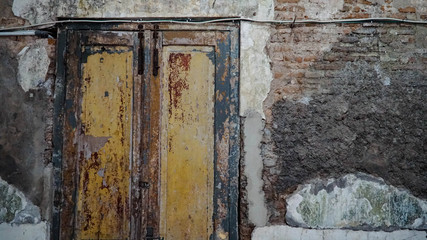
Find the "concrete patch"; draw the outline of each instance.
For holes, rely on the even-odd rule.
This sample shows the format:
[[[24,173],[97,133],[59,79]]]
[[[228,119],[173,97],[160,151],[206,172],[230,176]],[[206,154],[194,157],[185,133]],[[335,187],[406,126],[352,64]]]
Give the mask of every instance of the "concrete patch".
[[[50,0],[13,0],[12,10],[15,16],[18,16],[28,20],[32,24],[43,23],[54,20],[56,15],[56,5],[57,7],[56,1]]]
[[[41,219],[40,215],[40,211],[38,207],[34,205],[25,197],[23,193],[0,178],[0,223],[24,224],[29,223],[39,223]]]
[[[263,163],[261,156],[260,141],[261,143],[264,125],[260,113],[249,113],[244,122],[244,150],[245,154],[244,156],[245,162],[244,173],[247,179],[247,196],[249,208],[249,220],[256,226],[265,226],[267,222],[267,210],[265,205],[264,194],[262,189],[263,185],[262,177]]]
[[[287,208],[286,219],[287,223],[294,226],[316,228],[341,228],[364,229],[385,229],[387,230],[401,228],[423,230],[427,229],[427,202],[417,198],[406,192],[386,184],[381,178],[376,178],[370,175],[358,173],[360,174],[349,174],[337,179],[331,179],[325,180],[317,179],[308,184],[299,187],[299,189],[287,199]]]
[[[270,30],[263,25],[261,25],[250,23],[242,22],[241,29],[241,69],[240,92],[240,115],[244,116],[247,110],[252,110],[261,114],[264,119],[263,103],[267,96],[270,90],[270,83],[273,78],[270,67],[270,61],[265,50],[266,45],[270,37]]]
[[[306,10],[305,15],[310,19],[328,20],[333,18],[335,14],[339,13],[339,11],[343,9],[344,4],[344,0],[318,0],[314,1],[310,0],[305,0],[303,4]]]
[[[245,1],[237,0],[177,0],[144,1],[123,0],[117,5],[117,1],[109,0],[100,1],[94,0],[85,1],[71,0],[58,2],[59,7],[58,12],[59,17],[150,17],[216,17],[223,16],[227,17],[231,16],[254,17],[260,19],[271,19],[273,16],[273,0],[249,0]]]
[[[41,222],[37,224],[25,224],[19,225],[13,224],[13,225],[5,223],[0,224],[0,233],[1,239],[14,240],[14,239],[18,240],[47,240],[48,238],[48,226],[45,222]]]
[[[43,46],[43,42],[37,42],[36,44],[27,46],[20,51],[18,55],[19,61],[17,78],[20,85],[25,92],[27,92],[31,89],[35,89],[39,86],[43,86],[46,76],[49,67],[50,61],[46,48]],[[40,41],[45,41],[44,39]]]
[[[386,232],[378,231],[374,232],[362,231],[340,230],[320,230],[297,228],[286,226],[271,226],[267,227],[261,227],[255,229],[252,235],[252,240],[263,240],[267,239],[272,240],[326,240],[324,239],[333,240],[373,240],[422,240],[426,239],[426,233],[423,231],[403,230],[391,232]]]

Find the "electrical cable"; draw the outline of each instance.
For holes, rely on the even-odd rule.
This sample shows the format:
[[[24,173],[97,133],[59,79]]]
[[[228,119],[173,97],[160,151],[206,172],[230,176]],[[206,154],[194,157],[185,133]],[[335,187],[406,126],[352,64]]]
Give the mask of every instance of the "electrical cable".
[[[345,23],[361,23],[372,22],[395,23],[425,24],[427,24],[427,21],[411,20],[406,20],[394,18],[369,18],[347,19],[323,20],[278,20],[258,20],[249,18],[238,17],[234,18],[221,18],[209,20],[204,20],[198,21],[191,18],[187,18],[186,20],[167,19],[149,20],[136,20],[118,19],[108,20],[78,19],[60,20],[41,23],[22,26],[10,27],[4,28],[0,28],[0,31],[6,31],[23,29],[44,26],[67,23],[166,23],[189,24],[204,24],[225,22],[240,21],[252,22],[256,23],[275,24],[322,24]]]

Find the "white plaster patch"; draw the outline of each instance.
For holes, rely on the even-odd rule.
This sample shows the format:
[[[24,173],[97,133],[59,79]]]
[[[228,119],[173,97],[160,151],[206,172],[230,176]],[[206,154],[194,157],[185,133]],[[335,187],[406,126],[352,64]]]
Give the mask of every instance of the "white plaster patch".
[[[47,240],[49,235],[48,233],[49,229],[46,222],[41,222],[37,224],[20,224],[22,225],[10,224],[4,223],[0,224],[0,239],[11,240]]]
[[[286,226],[270,226],[268,227],[259,227],[254,230],[252,234],[252,240],[306,240],[355,240],[403,240],[401,239],[410,240],[426,240],[426,233],[423,231],[402,230],[390,232],[376,231],[362,231],[340,230],[321,230],[297,228]]]
[[[384,75],[386,74],[383,72],[381,67],[378,64],[374,66],[374,68],[378,76],[378,78],[380,78],[383,83],[384,86],[388,86],[391,84],[391,80],[390,77]]]
[[[300,2],[304,7],[306,9],[305,13],[306,15],[309,19],[313,19],[326,20],[333,19],[335,14],[342,10],[344,5],[344,0],[305,0]]]
[[[31,89],[34,89],[44,85],[46,76],[50,62],[47,51],[41,42],[37,43],[23,48],[18,55],[18,74],[17,78],[20,85],[25,92],[27,92]]]
[[[13,0],[12,10],[15,16],[21,17],[28,20],[32,24],[43,23],[55,20],[57,2],[52,0]]]
[[[244,160],[245,165],[244,168],[244,173],[247,179],[247,194],[249,213],[249,220],[256,226],[265,226],[268,220],[264,196],[264,192],[262,188],[264,184],[262,180],[263,161],[262,161],[260,145],[261,143],[264,125],[260,114],[252,112],[248,114],[244,122],[244,153],[245,151]]]
[[[258,6],[258,10],[256,15],[252,17],[253,19],[262,20],[273,20],[274,18],[274,1],[272,0],[269,0],[265,1],[257,1]],[[242,2],[244,2],[243,0]]]
[[[359,173],[358,175],[350,174],[338,179],[331,179],[325,180],[317,179],[308,184],[303,185],[293,194],[287,200],[287,205],[286,220],[288,224],[295,226],[315,228],[338,228],[349,227],[356,228],[361,226],[374,228],[389,227],[408,228],[422,230],[427,229],[426,219],[427,215],[427,202],[417,198],[404,191],[396,189],[392,186],[385,184],[383,180],[369,175]]]
[[[274,0],[248,0],[244,1],[240,0],[169,0],[147,1],[123,0],[119,2],[112,0],[102,0],[104,1],[92,0],[80,1],[76,0],[58,1],[58,17],[142,17],[140,16],[148,17],[223,17],[238,16],[255,18],[260,19],[272,19],[274,15]]]
[[[20,191],[0,178],[0,196],[2,200],[0,207],[0,223],[22,224],[29,223],[39,223],[41,219],[40,214],[39,208],[26,198],[24,194]]]
[[[266,52],[265,48],[270,38],[270,33],[269,28],[264,25],[242,22],[241,27],[241,57],[240,61],[241,65],[240,90],[240,115],[244,116],[248,110],[258,112],[264,119],[265,117],[263,110],[263,103],[267,96],[270,90],[270,84],[273,78],[270,66],[270,60]]]
[[[300,103],[302,103],[306,105],[310,105],[309,104],[312,99],[310,96],[305,96],[301,98],[297,101]]]

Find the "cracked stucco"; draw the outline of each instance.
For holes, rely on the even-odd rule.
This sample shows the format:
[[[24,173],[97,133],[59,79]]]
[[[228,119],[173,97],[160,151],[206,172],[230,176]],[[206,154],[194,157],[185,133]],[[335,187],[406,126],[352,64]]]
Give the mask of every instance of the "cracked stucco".
[[[240,91],[240,115],[244,116],[247,111],[254,111],[261,114],[262,118],[265,118],[263,107],[263,103],[267,96],[270,90],[270,83],[273,78],[270,66],[270,60],[265,49],[266,45],[270,38],[270,30],[263,25],[251,23],[242,22],[241,27],[241,68]]]

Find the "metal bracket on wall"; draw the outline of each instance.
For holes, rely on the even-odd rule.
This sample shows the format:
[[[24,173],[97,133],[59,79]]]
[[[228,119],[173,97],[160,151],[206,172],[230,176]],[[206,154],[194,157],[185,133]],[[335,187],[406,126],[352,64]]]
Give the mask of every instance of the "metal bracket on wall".
[[[139,32],[138,35],[139,42],[138,51],[138,75],[143,75],[144,73],[144,67],[145,63],[144,54],[144,32]]]
[[[160,26],[156,25],[154,27],[155,30],[153,32],[154,50],[153,48],[153,76],[158,76],[158,72],[160,67],[159,66],[159,52],[157,44],[158,44],[158,31],[159,27]]]
[[[147,233],[145,239],[148,240],[164,240],[164,237],[154,237],[154,228],[152,227],[147,227],[146,230]]]

